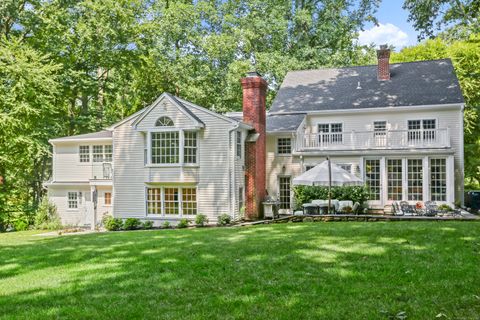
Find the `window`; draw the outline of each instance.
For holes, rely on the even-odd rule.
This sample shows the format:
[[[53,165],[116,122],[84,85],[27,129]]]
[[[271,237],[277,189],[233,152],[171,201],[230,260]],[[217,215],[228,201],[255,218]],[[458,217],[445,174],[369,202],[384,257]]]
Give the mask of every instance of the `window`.
[[[290,154],[291,154],[291,138],[278,138],[277,141],[277,153],[281,155]]]
[[[174,126],[174,124],[170,117],[162,116],[157,120],[155,125],[158,126],[162,127],[167,126],[167,127],[172,126]]]
[[[242,133],[239,131],[237,131],[236,134],[236,156],[237,158],[241,158],[242,156]]]
[[[197,133],[192,131],[185,131],[184,134],[184,163],[193,164],[197,163]]]
[[[183,214],[186,215],[196,215],[197,211],[196,193],[196,189],[194,188],[183,188],[182,191],[182,204]]]
[[[78,207],[79,200],[78,193],[76,192],[68,192],[68,208],[71,209],[77,209]]]
[[[446,159],[430,159],[430,192],[432,201],[446,201]]]
[[[376,121],[373,123],[374,131],[375,136],[385,136],[386,134],[386,121]]]
[[[312,169],[316,166],[314,165],[305,165],[305,171],[307,171]]]
[[[290,177],[279,177],[279,205],[280,209],[290,209],[290,204],[291,190],[290,184],[291,180]]]
[[[151,133],[151,162],[154,164],[172,164],[179,163],[179,132],[155,132]]]
[[[338,164],[338,168],[339,167],[346,171],[350,173],[352,172],[352,164]]]
[[[365,179],[366,183],[369,188],[369,196],[370,200],[380,200],[381,187],[380,180],[381,182],[380,173],[380,159],[366,159],[365,162]]]
[[[341,123],[332,123],[330,124],[318,124],[319,142],[324,143],[331,143],[333,144],[338,143],[342,143],[343,141],[343,124]]]
[[[162,212],[162,208],[161,189],[159,188],[148,188],[147,191],[147,213],[150,214],[161,214]]]
[[[408,189],[407,199],[411,201],[421,201],[423,198],[423,163],[422,159],[407,159],[407,171]]]
[[[402,200],[402,159],[388,159],[387,161],[388,191],[388,200]]]
[[[93,162],[103,162],[103,146],[101,145],[94,145],[93,148]]]
[[[178,215],[197,215],[197,202],[196,187],[158,187],[156,188],[147,188],[147,214],[152,214],[165,216]]]
[[[424,120],[408,120],[408,140],[410,141],[419,142],[423,140],[431,140],[435,139],[436,119],[426,119]]]
[[[107,205],[111,205],[112,201],[112,196],[110,192],[105,192],[104,197],[104,204]]]
[[[243,187],[239,187],[238,192],[238,208],[239,212],[241,211],[244,206],[244,191]]]
[[[90,146],[79,146],[79,148],[80,162],[83,163],[90,162]]]
[[[112,162],[112,158],[113,150],[112,145],[105,145],[104,148],[104,161],[107,162]]]

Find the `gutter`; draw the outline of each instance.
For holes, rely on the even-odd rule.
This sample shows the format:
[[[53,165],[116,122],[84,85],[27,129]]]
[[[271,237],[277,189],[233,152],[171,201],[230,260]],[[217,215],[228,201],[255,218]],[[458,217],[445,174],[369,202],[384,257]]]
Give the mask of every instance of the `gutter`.
[[[228,195],[229,207],[230,213],[231,211],[232,220],[235,220],[234,206],[232,204],[232,183],[235,184],[235,170],[233,170],[232,169],[231,159],[233,158],[235,154],[232,147],[232,132],[236,130],[240,127],[240,122],[238,122],[238,123],[228,130],[229,144],[228,169],[229,167],[229,190]],[[232,171],[233,171],[233,183],[232,180]]]

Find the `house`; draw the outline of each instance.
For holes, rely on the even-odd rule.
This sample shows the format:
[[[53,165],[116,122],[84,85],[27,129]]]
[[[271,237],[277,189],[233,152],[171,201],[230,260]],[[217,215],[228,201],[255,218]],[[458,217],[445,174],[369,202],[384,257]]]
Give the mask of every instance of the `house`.
[[[267,114],[265,103],[267,82],[255,71],[242,79],[243,95],[243,113],[218,114],[165,92],[148,107],[99,132],[50,140],[53,146],[53,179],[47,183],[49,197],[57,206],[64,224],[94,225],[107,213],[119,218],[136,217],[143,220],[152,220],[158,225],[164,220],[176,221],[182,217],[193,218],[197,214],[206,214],[213,223],[220,214],[229,213],[235,220],[240,218],[257,219],[261,213],[261,201],[268,195],[278,198],[282,211],[291,212],[294,206],[291,189],[292,179],[329,157],[333,162],[363,179],[370,188],[369,207],[381,208],[395,201],[405,200],[413,203],[429,200],[445,203],[463,200],[463,115],[464,101],[451,61],[447,59],[394,64],[389,63],[389,50],[383,46],[377,52],[379,64],[370,66],[288,72]]]

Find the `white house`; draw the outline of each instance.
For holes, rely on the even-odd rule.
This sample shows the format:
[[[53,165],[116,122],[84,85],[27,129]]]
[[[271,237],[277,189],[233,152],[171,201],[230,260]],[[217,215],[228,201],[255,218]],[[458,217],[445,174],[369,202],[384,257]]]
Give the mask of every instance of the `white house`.
[[[369,207],[382,208],[394,201],[406,200],[412,202],[432,200],[439,202],[463,201],[463,115],[464,101],[450,59],[396,64],[389,64],[389,49],[378,49],[379,65],[331,69],[296,71],[288,73],[268,113],[265,104],[267,83],[255,72],[242,79],[244,112],[221,115],[169,94],[164,93],[148,107],[100,132],[51,140],[53,147],[53,178],[47,183],[49,198],[57,205],[63,224],[92,225],[99,222],[105,213],[121,218],[134,217],[159,223],[163,220],[175,221],[183,217],[192,218],[197,214],[206,214],[212,222],[220,215],[226,213],[237,219],[244,213],[247,219],[256,219],[261,212],[261,202],[267,194],[278,198],[284,211],[293,210],[291,183],[293,178],[329,157],[337,164],[364,179],[371,189]]]

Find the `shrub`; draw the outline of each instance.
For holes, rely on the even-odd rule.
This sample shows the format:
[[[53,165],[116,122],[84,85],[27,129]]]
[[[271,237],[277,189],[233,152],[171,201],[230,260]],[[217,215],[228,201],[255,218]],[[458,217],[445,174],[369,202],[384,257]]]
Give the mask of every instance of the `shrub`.
[[[438,206],[438,209],[442,211],[450,212],[454,210],[448,205],[446,204],[442,204]]]
[[[209,221],[206,215],[200,214],[198,214],[195,218],[195,222],[196,226],[199,226],[202,227],[206,225],[204,224],[208,224],[208,220]]]
[[[122,226],[123,228],[123,223],[122,219],[116,218],[111,217],[113,216],[106,216],[103,220],[104,227],[109,231],[116,231],[121,230]]]
[[[145,229],[152,229],[153,227],[154,222],[150,220],[146,220],[148,221],[144,221],[142,224],[142,228]]]
[[[16,231],[23,231],[28,230],[29,225],[28,224],[27,222],[21,219],[20,219],[13,221],[13,226]]]
[[[177,228],[187,228],[189,224],[189,220],[184,218],[182,219],[181,219],[177,225]]]
[[[140,220],[136,218],[127,218],[124,223],[124,229],[127,230],[134,230],[138,228],[141,224]]]
[[[38,208],[35,216],[34,225],[36,229],[47,230],[57,230],[62,228],[60,219],[58,215],[56,206],[50,202],[49,202],[47,197],[44,197],[41,203]]]
[[[168,229],[172,226],[171,225],[169,221],[165,221],[162,225],[163,228]]]
[[[218,217],[218,224],[223,226],[227,225],[231,223],[231,216],[227,214],[223,214]]]
[[[304,186],[300,185],[298,186],[294,186],[293,189],[295,200],[296,205],[298,210],[301,210],[303,203],[309,203],[313,200],[324,200],[328,199],[328,187],[318,186]],[[369,190],[366,186],[344,186],[342,187],[331,187],[331,199],[344,200],[350,200],[354,202],[358,202],[361,204],[368,200]]]

